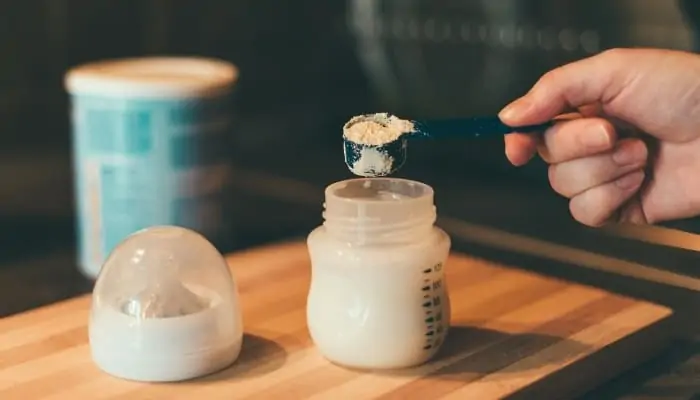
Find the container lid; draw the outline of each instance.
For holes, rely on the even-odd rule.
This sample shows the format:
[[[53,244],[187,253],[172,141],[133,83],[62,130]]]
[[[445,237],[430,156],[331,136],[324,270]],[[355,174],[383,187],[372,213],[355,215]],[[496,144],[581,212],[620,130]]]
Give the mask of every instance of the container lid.
[[[143,98],[167,98],[200,97],[220,94],[229,91],[238,78],[238,69],[230,63],[221,60],[192,57],[145,57],[93,62],[75,67],[68,71],[64,81],[66,89],[73,94],[89,94],[116,97]]]
[[[138,381],[174,381],[191,378],[212,372],[228,365],[236,359],[240,350],[243,332],[241,311],[236,286],[224,258],[210,242],[196,232],[177,226],[155,226],[135,233],[123,240],[112,252],[103,265],[93,290],[89,329],[89,337],[93,359],[101,369],[115,376]]]

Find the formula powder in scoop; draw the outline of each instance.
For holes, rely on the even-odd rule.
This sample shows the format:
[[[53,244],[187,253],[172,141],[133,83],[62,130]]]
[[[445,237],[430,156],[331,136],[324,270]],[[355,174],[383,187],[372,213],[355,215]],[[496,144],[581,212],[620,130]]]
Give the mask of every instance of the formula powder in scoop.
[[[363,115],[354,117],[347,122],[343,129],[343,133],[346,139],[358,144],[371,145],[380,146],[397,140],[404,134],[414,131],[414,124],[409,121],[401,119],[387,113],[375,113],[377,114]]]

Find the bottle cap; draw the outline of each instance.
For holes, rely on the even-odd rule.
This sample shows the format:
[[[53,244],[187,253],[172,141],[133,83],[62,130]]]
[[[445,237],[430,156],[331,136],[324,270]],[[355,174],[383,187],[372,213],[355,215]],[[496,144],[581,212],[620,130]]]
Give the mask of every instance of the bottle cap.
[[[158,226],[139,231],[128,237],[117,246],[104,263],[94,287],[89,325],[89,337],[92,356],[99,368],[108,373],[125,379],[141,381],[176,381],[189,379],[214,372],[230,365],[239,356],[243,335],[242,320],[237,289],[224,258],[211,243],[199,234],[185,228],[170,226]]]

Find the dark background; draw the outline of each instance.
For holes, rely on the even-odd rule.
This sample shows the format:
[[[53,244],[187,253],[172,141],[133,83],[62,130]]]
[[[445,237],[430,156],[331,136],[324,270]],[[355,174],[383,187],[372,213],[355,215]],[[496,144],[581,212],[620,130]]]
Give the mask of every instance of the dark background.
[[[544,71],[613,47],[658,47],[695,51],[700,2],[664,0],[347,0],[316,1],[308,0],[10,0],[0,2],[0,284],[0,317],[89,291],[92,285],[78,274],[75,264],[74,211],[67,96],[62,87],[63,75],[69,67],[98,59],[145,55],[204,55],[230,60],[240,68],[229,151],[235,168],[232,188],[234,213],[230,223],[235,233],[222,252],[291,237],[302,237],[321,222],[322,187],[350,176],[342,161],[341,126],[350,116],[365,112],[386,111],[413,118],[442,117],[495,114],[506,103],[525,92]],[[501,138],[420,143],[411,147],[409,161],[401,175],[434,185],[440,216],[646,264],[697,278],[697,252],[625,239],[571,222],[566,202],[548,190],[544,165],[540,161],[517,170],[506,163]],[[481,256],[599,286],[691,312],[689,319],[696,320],[696,292],[636,281],[543,258],[519,256],[456,237],[455,248]],[[693,220],[669,224],[687,231],[700,230],[700,224]],[[687,358],[687,347],[679,347],[675,353]]]
[[[342,162],[339,127],[351,116],[363,112],[387,111],[415,118],[493,114],[524,91],[544,72],[556,66],[613,47],[646,46],[694,50],[693,1],[645,0],[608,1],[518,0],[422,0],[278,1],[274,0],[198,1],[134,0],[18,0],[0,2],[0,271],[34,294],[51,281],[44,295],[31,297],[37,305],[90,288],[73,271],[75,253],[73,191],[67,97],[61,81],[67,68],[98,59],[157,54],[213,56],[232,61],[241,71],[233,110],[235,121],[230,137],[230,156],[236,168],[232,190],[235,211],[230,222],[236,234],[221,250],[227,251],[294,235],[300,236],[319,223],[322,187],[350,176]],[[517,170],[506,163],[500,137],[475,141],[451,140],[413,145],[403,176],[424,180],[437,188],[440,214],[490,224],[520,225],[525,233],[563,237],[561,223],[578,236],[586,229],[570,223],[566,203],[548,190],[545,169],[541,161]],[[306,200],[304,213],[288,204],[290,196]],[[16,306],[6,305],[6,314],[31,306],[18,301]],[[539,226],[549,220],[554,226]],[[303,186],[284,187],[292,182]],[[692,230],[692,221],[683,226]],[[61,274],[51,279],[46,274]]]
[[[230,60],[240,68],[229,153],[234,164],[232,238],[222,248],[223,252],[291,236],[302,236],[321,222],[322,187],[350,176],[341,159],[340,127],[350,116],[364,112],[387,111],[414,118],[493,114],[527,89],[545,70],[614,47],[647,46],[694,50],[696,4],[666,0],[585,1],[557,0],[383,0],[316,1],[242,0],[167,1],[163,0],[17,0],[0,2],[0,274],[25,289],[28,300],[5,304],[1,313],[10,313],[90,289],[75,271],[74,210],[67,97],[61,81],[67,68],[98,59],[157,54],[212,56]],[[410,161],[401,175],[435,185],[440,215],[578,243],[580,235],[598,237],[570,220],[565,201],[548,190],[544,165],[539,160],[524,168],[512,168],[505,160],[501,138],[423,142],[410,148]],[[590,245],[599,250],[608,245],[608,239]],[[694,230],[694,220],[680,223],[684,229]]]

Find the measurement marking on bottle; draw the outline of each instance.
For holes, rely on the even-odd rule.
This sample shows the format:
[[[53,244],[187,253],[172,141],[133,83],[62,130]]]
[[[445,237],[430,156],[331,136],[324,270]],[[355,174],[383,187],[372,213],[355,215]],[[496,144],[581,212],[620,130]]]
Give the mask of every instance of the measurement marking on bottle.
[[[423,301],[422,306],[425,310],[426,317],[424,321],[426,325],[426,333],[425,331],[426,342],[423,348],[425,350],[429,350],[437,347],[442,343],[444,328],[442,324],[442,296],[443,286],[441,278],[437,278],[432,274],[439,273],[442,269],[442,264],[439,263],[434,266],[423,270],[424,278],[424,285],[420,288],[423,293]]]

